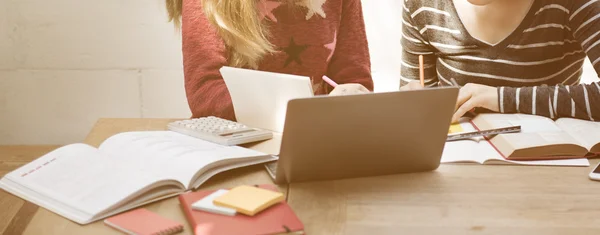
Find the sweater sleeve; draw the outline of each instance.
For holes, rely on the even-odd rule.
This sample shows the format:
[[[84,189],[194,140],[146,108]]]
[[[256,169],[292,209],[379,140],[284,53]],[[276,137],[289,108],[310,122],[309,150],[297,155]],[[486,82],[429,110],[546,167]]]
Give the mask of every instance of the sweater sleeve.
[[[337,41],[335,50],[328,67],[327,75],[339,84],[350,83],[358,83],[373,91],[373,83],[371,75],[371,69],[370,58],[364,23],[362,8],[360,0],[343,0],[342,13],[339,29],[336,36]]]
[[[218,34],[216,29],[211,25],[204,13],[199,1],[191,0],[183,0],[182,25],[182,46],[185,88],[188,102],[193,117],[215,116],[231,120],[235,119],[231,98],[219,71],[220,68],[227,65],[227,50],[225,44]]]
[[[571,86],[560,85],[550,86],[544,85],[540,86],[516,88],[506,87],[498,88],[500,112],[509,113],[523,113],[541,115],[555,119],[563,117],[572,117],[595,121],[600,121],[600,84],[597,82],[592,84],[582,84]],[[568,1],[573,4],[570,12],[568,25],[572,30],[573,37],[579,42],[586,53],[597,73],[600,74],[600,2],[583,0]]]
[[[414,80],[420,80],[419,63],[419,55],[423,55],[424,65],[424,77],[425,85],[429,87],[436,86],[438,83],[438,79],[436,65],[437,57],[428,42],[419,31],[419,30],[415,23],[407,4],[421,4],[421,1],[404,1],[402,20],[402,36],[401,40],[402,46],[401,74],[400,79],[400,86],[403,86]]]

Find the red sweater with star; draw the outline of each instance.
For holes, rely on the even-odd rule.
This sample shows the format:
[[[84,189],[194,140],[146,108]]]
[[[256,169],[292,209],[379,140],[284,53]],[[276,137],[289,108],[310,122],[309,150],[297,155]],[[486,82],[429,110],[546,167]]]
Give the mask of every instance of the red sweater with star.
[[[315,94],[325,94],[332,88],[320,79],[326,75],[339,84],[350,83],[359,83],[371,90],[373,89],[370,67],[370,60],[360,0],[322,0],[322,8],[310,13],[305,7],[297,6],[293,8],[286,5],[285,1],[274,1],[262,0],[259,5],[263,23],[267,24],[271,34],[271,42],[276,49],[275,53],[266,55],[260,62],[257,70],[299,75],[311,77]],[[214,116],[235,120],[231,98],[219,71],[221,67],[229,65],[226,47],[213,25],[208,21],[198,0],[184,0],[182,16],[182,46],[186,95],[193,117]]]

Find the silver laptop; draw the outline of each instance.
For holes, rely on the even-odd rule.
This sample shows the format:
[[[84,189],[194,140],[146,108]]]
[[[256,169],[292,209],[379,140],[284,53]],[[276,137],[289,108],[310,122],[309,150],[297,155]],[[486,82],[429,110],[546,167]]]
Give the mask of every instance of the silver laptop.
[[[267,165],[267,170],[271,173],[276,183],[280,184],[319,180],[329,180],[383,175],[434,170],[438,167],[446,140],[458,93],[458,88],[438,88],[415,91],[397,92],[331,97],[318,97],[292,100],[288,103],[284,131],[282,136],[278,163]]]
[[[271,130],[279,133],[271,140],[249,145],[264,152],[280,156],[278,162],[266,166],[276,183],[288,183],[318,180],[329,180],[435,170],[439,166],[442,153],[446,140],[458,93],[458,87],[438,88],[416,91],[377,93],[346,96],[313,96],[310,79],[305,77],[225,67],[220,70],[230,92],[238,121],[250,126]]]
[[[314,95],[310,78],[301,76],[267,72],[229,67],[222,67],[220,70],[222,76],[230,93],[237,122],[253,127],[281,133],[283,129],[288,101],[297,98],[311,97]]]

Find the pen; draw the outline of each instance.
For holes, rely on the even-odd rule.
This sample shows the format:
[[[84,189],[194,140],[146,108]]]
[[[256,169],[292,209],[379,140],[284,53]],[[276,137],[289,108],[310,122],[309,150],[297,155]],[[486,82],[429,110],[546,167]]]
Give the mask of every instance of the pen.
[[[425,86],[424,81],[424,67],[423,56],[421,55],[419,55],[419,62],[420,78],[420,82],[422,87],[424,87]]]
[[[335,88],[335,87],[339,85],[334,81],[329,78],[330,77],[325,76],[324,75],[322,79],[327,83],[333,87]]]

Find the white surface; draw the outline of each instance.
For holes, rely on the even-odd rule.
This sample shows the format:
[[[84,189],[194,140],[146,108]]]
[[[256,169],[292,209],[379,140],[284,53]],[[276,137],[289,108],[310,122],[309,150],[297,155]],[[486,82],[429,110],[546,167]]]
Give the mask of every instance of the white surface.
[[[313,97],[312,85],[309,77],[305,77],[243,69],[224,67],[220,69],[222,77],[224,79],[232,99],[237,121],[251,127],[282,133],[284,124],[288,101],[297,98]]]
[[[528,133],[551,132],[562,132],[562,131],[552,120],[548,119],[523,119],[519,120],[510,120],[509,123],[514,126],[521,126],[521,133]]]
[[[233,216],[236,214],[236,210],[230,208],[214,205],[213,201],[217,198],[227,193],[229,190],[220,189],[198,201],[193,203],[192,206],[193,209],[198,210],[204,211],[212,213],[225,215],[229,216]]]

